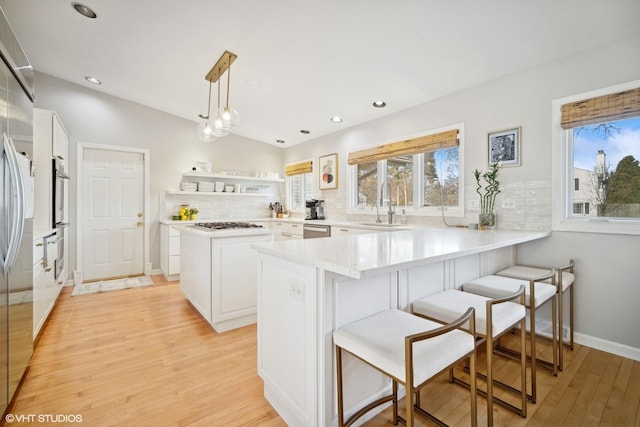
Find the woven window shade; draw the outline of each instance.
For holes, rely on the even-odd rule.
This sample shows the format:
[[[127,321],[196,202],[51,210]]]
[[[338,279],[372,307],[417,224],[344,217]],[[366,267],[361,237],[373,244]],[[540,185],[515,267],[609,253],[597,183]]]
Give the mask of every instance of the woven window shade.
[[[613,94],[606,95],[563,105],[561,114],[561,128],[568,129],[586,125],[611,121],[640,116],[640,88],[633,89]]]
[[[441,149],[454,147],[459,145],[458,136],[458,129],[448,131],[414,138],[407,140],[395,142],[354,152],[349,153],[347,163],[350,165],[373,162],[401,155],[410,155],[434,151]]]
[[[290,176],[302,174],[307,173],[311,173],[313,169],[312,168],[312,161],[303,162],[286,166],[285,172],[286,176]]]

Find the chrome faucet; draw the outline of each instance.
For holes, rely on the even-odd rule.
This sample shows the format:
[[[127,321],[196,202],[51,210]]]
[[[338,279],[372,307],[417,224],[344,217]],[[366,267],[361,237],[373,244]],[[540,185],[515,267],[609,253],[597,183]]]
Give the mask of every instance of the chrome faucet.
[[[382,184],[380,190],[380,196],[379,205],[384,207],[384,193],[385,187],[387,187],[388,205],[388,209],[387,213],[388,219],[388,224],[393,224],[393,216],[396,212],[393,210],[391,193],[391,183],[385,180]],[[381,223],[378,208],[378,203],[376,206],[376,214],[377,216],[376,223]]]

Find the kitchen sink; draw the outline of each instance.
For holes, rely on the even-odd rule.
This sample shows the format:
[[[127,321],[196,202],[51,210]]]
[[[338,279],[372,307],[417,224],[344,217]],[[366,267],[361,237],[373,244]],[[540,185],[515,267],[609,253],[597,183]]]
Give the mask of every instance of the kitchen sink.
[[[377,223],[373,222],[375,223],[359,223],[359,225],[366,226],[379,227],[383,228],[398,227],[407,226],[403,224],[395,224],[381,223]]]

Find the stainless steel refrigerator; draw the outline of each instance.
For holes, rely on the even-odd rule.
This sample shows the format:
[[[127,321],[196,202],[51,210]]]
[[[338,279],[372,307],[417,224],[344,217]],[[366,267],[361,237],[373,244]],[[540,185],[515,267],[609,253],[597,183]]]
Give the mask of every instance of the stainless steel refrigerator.
[[[32,227],[33,207],[33,169],[31,160],[33,152],[33,69],[11,29],[4,13],[0,8],[0,186],[2,193],[0,200],[0,406],[3,412],[11,400],[24,373],[33,351],[33,231]]]

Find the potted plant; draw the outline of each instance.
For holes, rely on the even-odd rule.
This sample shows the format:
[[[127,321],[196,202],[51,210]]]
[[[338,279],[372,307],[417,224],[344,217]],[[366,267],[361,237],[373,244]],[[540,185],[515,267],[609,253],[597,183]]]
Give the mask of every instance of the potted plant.
[[[477,185],[476,191],[480,196],[480,208],[478,229],[493,229],[496,223],[495,202],[496,197],[500,192],[499,187],[500,183],[497,178],[500,164],[497,162],[490,165],[490,170],[483,173],[476,169],[474,173]]]

